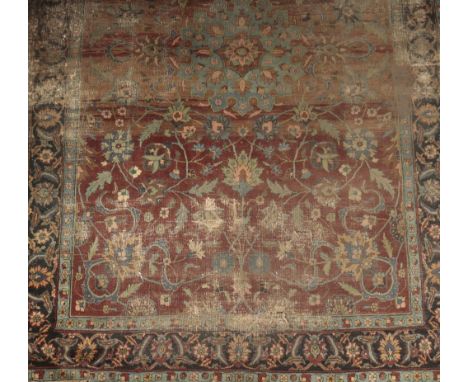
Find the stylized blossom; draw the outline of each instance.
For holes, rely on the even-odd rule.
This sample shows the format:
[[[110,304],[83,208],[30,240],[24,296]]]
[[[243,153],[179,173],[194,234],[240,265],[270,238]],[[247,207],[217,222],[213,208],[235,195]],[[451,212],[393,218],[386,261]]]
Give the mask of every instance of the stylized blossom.
[[[194,355],[197,360],[202,360],[208,357],[209,355],[209,350],[208,346],[204,343],[196,343],[192,350],[193,355]]]
[[[63,123],[63,113],[62,108],[58,105],[49,104],[45,104],[37,107],[33,115],[34,117],[34,123],[40,128],[46,130],[50,130],[59,126]]]
[[[338,238],[337,257],[336,261],[343,272],[354,274],[353,275],[355,279],[359,280],[365,270],[369,270],[372,266],[373,261],[378,255],[378,249],[375,242],[364,233],[358,231],[350,235],[340,235]]]
[[[104,157],[109,161],[115,163],[121,163],[129,159],[130,159],[134,149],[134,145],[131,139],[131,135],[127,131],[123,130],[119,130],[111,133],[106,134],[101,144],[101,147],[104,152]]]
[[[29,284],[28,282],[29,287],[37,289],[46,286],[52,282],[53,278],[53,274],[47,268],[40,266],[34,266],[29,268]]]
[[[249,270],[254,273],[265,273],[269,271],[270,267],[270,260],[268,256],[262,253],[256,253],[252,255],[251,255],[249,259]]]
[[[432,345],[431,341],[427,338],[426,337],[422,339],[419,344],[419,351],[426,356],[429,355],[432,350]]]
[[[173,345],[171,340],[166,338],[164,335],[158,335],[156,339],[152,342],[151,347],[151,354],[154,360],[158,364],[164,364],[170,358],[173,353]]]
[[[136,166],[132,166],[129,170],[129,174],[133,177],[131,178],[136,178],[140,175],[142,171]]]
[[[387,333],[382,339],[379,344],[379,348],[378,349],[380,353],[380,358],[383,363],[390,366],[398,362],[401,358],[401,348],[397,340],[392,333]]]
[[[229,361],[235,364],[241,364],[247,362],[249,358],[251,352],[248,341],[246,341],[244,337],[240,335],[236,335],[230,342],[227,349]]]
[[[256,126],[257,132],[257,136],[260,138],[271,138],[275,133],[278,127],[277,120],[278,119],[274,116],[264,115],[257,120],[255,124]]]
[[[415,113],[418,124],[425,128],[431,128],[435,126],[439,123],[440,117],[438,104],[434,101],[430,99],[425,99],[420,101],[415,109]]]
[[[240,37],[230,42],[224,53],[232,65],[242,67],[252,65],[260,53],[257,43],[255,41],[248,39],[244,37]]]
[[[126,203],[128,200],[130,196],[129,191],[126,189],[121,189],[123,190],[119,190],[117,195],[117,199],[119,202]]]
[[[364,233],[360,232],[357,232],[350,235],[347,234],[338,236],[337,261],[338,265],[343,272],[351,273],[357,281],[360,279],[364,271],[370,269],[375,258],[379,253],[375,242]]]
[[[313,110],[312,106],[308,105],[304,103],[300,103],[298,106],[293,109],[295,114],[294,113],[293,119],[298,122],[306,122],[317,119],[317,115]]]
[[[338,194],[339,190],[337,183],[329,180],[326,180],[316,185],[313,189],[313,194],[317,200],[319,204],[323,206],[335,208],[339,198]]]
[[[355,187],[350,187],[348,194],[348,198],[353,201],[360,202],[362,197],[362,193],[361,190]]]
[[[183,102],[179,100],[172,105],[170,106],[168,110],[164,116],[164,119],[168,121],[172,121],[176,123],[182,123],[187,122],[191,120],[191,118],[189,114],[190,110],[190,108],[186,106]]]
[[[85,338],[83,341],[78,344],[75,358],[76,362],[87,362],[87,363],[91,362],[96,354],[97,350],[97,346],[96,344],[92,342],[91,338]]]
[[[371,158],[375,155],[377,147],[377,141],[373,133],[367,130],[363,129],[356,129],[348,131],[345,137],[344,145],[347,155],[351,158],[358,160],[367,160]]]
[[[48,206],[53,203],[58,196],[58,192],[57,187],[53,184],[49,182],[41,182],[33,186],[31,190],[31,197],[34,202],[43,207]]]
[[[227,253],[220,253],[213,257],[212,264],[213,267],[217,272],[222,273],[229,273],[232,269],[234,265],[234,260],[231,254]]]
[[[325,359],[327,352],[327,348],[325,342],[316,335],[312,335],[305,341],[304,346],[304,355],[308,361],[315,365],[319,364]]]
[[[45,320],[45,316],[42,312],[38,311],[32,311],[29,315],[29,322],[32,327],[38,327],[42,325],[42,324]]]
[[[347,176],[351,173],[352,169],[348,164],[344,164],[340,166],[339,171],[342,175],[346,177]]]
[[[216,139],[220,138],[223,139],[227,139],[229,135],[230,120],[224,116],[213,116],[208,118],[205,124],[205,128],[209,135],[212,139]]]
[[[124,231],[124,232],[119,233],[112,236],[111,240],[108,241],[105,253],[105,258],[110,262],[113,269],[121,280],[131,277],[136,276],[141,269],[143,262],[142,241],[141,236],[133,233],[129,233]]]
[[[432,179],[429,179],[423,183],[422,191],[422,195],[425,201],[432,204],[439,202],[440,198],[440,183],[438,180],[434,179],[430,178]]]
[[[257,159],[249,157],[245,151],[242,151],[235,159],[233,158],[229,159],[227,167],[223,167],[224,179],[224,183],[230,186],[242,196],[244,196],[254,187],[261,183],[260,176],[262,172],[262,169],[257,167]]]
[[[46,243],[50,240],[51,236],[51,231],[45,228],[41,229],[40,229],[34,233],[34,238],[39,245],[42,245]]]
[[[278,361],[283,357],[285,353],[284,348],[281,344],[277,343],[275,343],[271,345],[270,352],[269,351],[270,356],[273,360]]]

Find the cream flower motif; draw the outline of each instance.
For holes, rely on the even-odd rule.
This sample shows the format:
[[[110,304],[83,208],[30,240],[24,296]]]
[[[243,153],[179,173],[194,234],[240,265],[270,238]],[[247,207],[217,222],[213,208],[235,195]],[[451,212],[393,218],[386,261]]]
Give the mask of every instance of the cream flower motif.
[[[251,351],[249,348],[249,344],[244,337],[240,335],[236,335],[230,342],[227,349],[229,361],[236,364],[241,364],[247,362],[249,358]]]
[[[337,203],[340,199],[338,195],[339,189],[337,183],[329,180],[325,180],[325,181],[316,185],[313,189],[313,194],[317,200],[319,204],[323,206],[335,208]]]
[[[340,235],[338,239],[337,256],[336,261],[342,272],[351,273],[357,281],[360,279],[364,271],[371,269],[373,261],[378,255],[378,249],[374,241],[366,234],[361,232],[357,232],[350,235]]]
[[[227,167],[223,168],[223,172],[225,177],[224,183],[230,186],[242,196],[244,196],[254,187],[258,185],[262,182],[260,176],[263,170],[257,166],[257,159],[250,158],[244,150],[234,159],[229,159]]]
[[[129,169],[129,174],[133,177],[131,178],[136,178],[143,172],[136,166],[134,166]]]
[[[136,276],[140,271],[144,261],[142,244],[142,240],[141,236],[133,233],[125,232],[126,231],[113,235],[111,239],[107,243],[107,247],[103,256],[110,262],[112,268],[117,274],[120,280],[124,280],[130,277]]]
[[[357,202],[361,201],[362,193],[358,188],[352,187],[349,189],[348,196],[349,200],[355,201]]]

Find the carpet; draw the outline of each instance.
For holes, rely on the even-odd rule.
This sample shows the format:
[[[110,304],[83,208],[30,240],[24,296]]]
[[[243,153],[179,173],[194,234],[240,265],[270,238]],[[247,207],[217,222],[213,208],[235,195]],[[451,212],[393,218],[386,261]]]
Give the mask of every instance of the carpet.
[[[176,0],[146,1],[46,0],[30,2],[29,67],[29,379],[33,381],[147,381],[318,382],[439,381],[439,4],[431,0],[210,0],[202,1]]]

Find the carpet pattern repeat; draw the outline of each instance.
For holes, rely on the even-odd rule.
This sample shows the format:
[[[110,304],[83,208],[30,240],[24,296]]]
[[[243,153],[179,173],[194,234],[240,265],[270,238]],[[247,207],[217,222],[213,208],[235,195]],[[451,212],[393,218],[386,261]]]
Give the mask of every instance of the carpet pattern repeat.
[[[439,3],[434,0],[173,0],[149,1],[45,0],[30,2],[29,259],[29,379],[33,381],[146,381],[318,382],[439,381]]]

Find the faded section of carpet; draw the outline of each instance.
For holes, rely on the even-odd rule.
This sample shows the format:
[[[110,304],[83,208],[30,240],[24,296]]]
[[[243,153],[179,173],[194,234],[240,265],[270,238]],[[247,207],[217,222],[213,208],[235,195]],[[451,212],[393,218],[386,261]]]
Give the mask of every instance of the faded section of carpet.
[[[439,164],[438,5],[429,1],[398,0],[270,1],[87,1],[39,1],[30,5],[30,189],[29,264],[30,380],[48,381],[424,381],[439,381]]]

